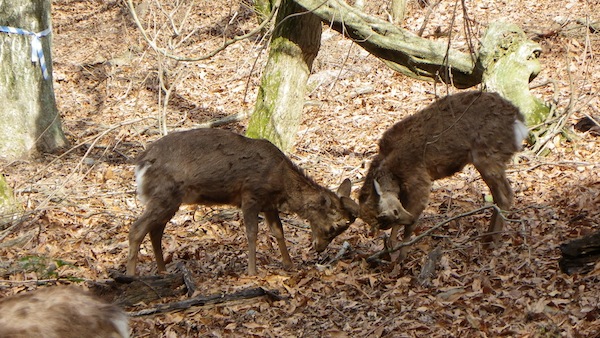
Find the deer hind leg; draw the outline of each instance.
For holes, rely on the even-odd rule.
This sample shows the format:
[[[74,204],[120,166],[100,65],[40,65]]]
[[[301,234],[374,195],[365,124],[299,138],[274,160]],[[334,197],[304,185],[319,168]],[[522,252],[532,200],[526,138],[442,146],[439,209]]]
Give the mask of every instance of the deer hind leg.
[[[248,257],[248,275],[256,275],[257,271],[256,266],[256,246],[258,231],[258,216],[260,209],[253,198],[246,199],[248,200],[243,200],[241,208],[243,213],[244,224],[246,229],[246,233],[248,242],[248,248],[249,252]]]
[[[173,199],[150,200],[142,216],[132,224],[129,234],[129,250],[127,266],[127,275],[135,275],[136,266],[137,262],[137,258],[141,244],[146,234],[150,233],[151,240],[152,244],[158,272],[164,272],[166,269],[163,257],[161,245],[162,236],[167,222],[174,216],[178,209],[181,201],[173,197]]]
[[[480,173],[484,181],[489,188],[492,194],[494,202],[502,211],[507,210],[511,207],[513,198],[513,192],[505,173],[506,166],[503,158],[490,157],[480,159],[473,164]],[[488,243],[492,242],[497,243],[500,238],[500,234],[504,225],[504,219],[497,210],[494,210],[491,219],[488,231],[488,235],[484,238],[484,242]]]
[[[290,257],[289,253],[287,249],[283,232],[283,227],[277,211],[269,211],[264,213],[266,220],[271,232],[276,239],[281,253],[282,258],[282,262],[285,269],[288,270],[293,268],[293,264]]]

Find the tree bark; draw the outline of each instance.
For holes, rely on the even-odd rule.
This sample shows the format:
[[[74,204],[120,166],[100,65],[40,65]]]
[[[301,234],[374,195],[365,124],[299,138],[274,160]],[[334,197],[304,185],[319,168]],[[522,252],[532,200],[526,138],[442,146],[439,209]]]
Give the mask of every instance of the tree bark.
[[[319,18],[296,4],[291,0],[283,0],[277,16],[270,47],[269,57],[262,77],[254,112],[250,119],[247,131],[247,136],[255,138],[266,138],[283,150],[289,150],[292,144],[300,122],[305,97],[307,80],[310,74],[313,62],[320,47],[321,23]]]
[[[61,121],[56,106],[52,80],[51,35],[40,37],[49,77],[44,80],[39,61],[32,64],[32,37],[27,35],[11,34],[0,32],[0,96],[2,100],[0,107],[0,156],[7,159],[29,157],[40,152],[51,152],[59,148],[66,146],[67,142],[61,127]],[[51,26],[50,8],[51,0],[32,1],[25,0],[0,1],[0,25],[23,29],[35,33],[41,32]]]
[[[422,38],[413,33],[398,27],[384,20],[368,15],[340,0],[329,0],[325,2],[321,0],[294,0],[297,4],[311,11],[323,21],[328,23],[332,28],[354,40],[359,45],[370,53],[379,58],[390,68],[405,75],[422,80],[432,80],[448,83],[458,88],[469,88],[482,82],[483,69],[474,55],[450,49],[446,42],[435,41]]]
[[[537,76],[541,69],[538,58],[542,48],[536,42],[529,40],[519,27],[506,23],[492,23],[481,40],[481,46],[477,52],[464,53],[449,48],[447,42],[424,39],[410,32],[378,18],[370,16],[340,0],[294,0],[301,6],[310,10],[323,21],[328,23],[337,31],[350,37],[356,43],[381,60],[394,70],[417,79],[440,81],[462,89],[484,83],[485,90],[497,92],[517,106],[526,117],[527,125],[535,125],[544,120],[550,110],[543,102],[530,94],[528,86],[529,82]]]
[[[550,112],[550,108],[542,101],[529,92],[529,82],[542,70],[538,58],[542,48],[538,44],[528,39],[526,35],[518,26],[505,22],[494,22],[489,25],[482,39],[478,57],[484,69],[482,80],[485,90],[496,92],[516,105],[526,117],[526,125],[533,126],[542,123]]]
[[[404,19],[406,12],[406,4],[407,0],[392,0],[391,3],[391,11],[392,17],[394,21],[394,24],[399,25],[404,21]]]

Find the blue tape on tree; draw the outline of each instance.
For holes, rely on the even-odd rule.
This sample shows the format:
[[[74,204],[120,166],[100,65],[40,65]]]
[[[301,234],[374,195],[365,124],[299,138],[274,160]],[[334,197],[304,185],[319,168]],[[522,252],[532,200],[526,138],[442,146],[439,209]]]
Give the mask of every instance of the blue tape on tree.
[[[50,34],[51,29],[49,28],[38,33],[31,32],[23,29],[10,27],[6,26],[0,26],[0,32],[23,35],[31,36],[31,61],[34,63],[39,62],[42,72],[44,79],[48,79],[48,72],[43,51],[42,44],[40,39]]]

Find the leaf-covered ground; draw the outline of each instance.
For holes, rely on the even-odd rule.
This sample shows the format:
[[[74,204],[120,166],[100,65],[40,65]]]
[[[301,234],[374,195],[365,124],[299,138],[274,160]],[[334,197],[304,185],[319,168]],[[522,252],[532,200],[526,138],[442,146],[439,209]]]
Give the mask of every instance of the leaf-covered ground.
[[[196,337],[254,336],[261,337],[600,337],[600,268],[586,275],[567,276],[558,270],[559,244],[600,229],[600,148],[598,137],[573,131],[572,125],[584,115],[600,115],[600,35],[583,24],[600,20],[598,1],[566,0],[507,1],[483,0],[465,2],[474,42],[481,36],[488,22],[503,20],[516,23],[541,44],[542,73],[534,82],[533,93],[556,107],[557,122],[566,118],[564,132],[550,140],[542,156],[526,149],[511,163],[508,175],[515,192],[515,203],[500,248],[484,251],[478,237],[488,228],[489,212],[458,219],[412,247],[408,261],[401,267],[368,265],[364,259],[382,248],[382,237],[369,237],[367,227],[360,219],[318,256],[311,248],[307,223],[293,215],[284,215],[286,238],[297,269],[287,272],[281,268],[278,248],[264,225],[260,230],[258,248],[258,277],[247,277],[247,244],[239,212],[232,208],[183,207],[167,227],[163,244],[171,272],[182,260],[195,276],[199,294],[229,293],[256,285],[279,292],[284,300],[254,299],[130,319],[134,337]],[[142,38],[122,1],[53,0],[54,86],[65,132],[73,146],[69,152],[28,161],[2,162],[2,170],[24,207],[27,218],[3,231],[0,243],[0,295],[6,296],[36,288],[36,280],[80,283],[108,278],[108,269],[124,270],[129,226],[143,210],[134,194],[132,159],[150,142],[159,139],[158,118],[164,114],[170,130],[188,128],[237,113],[251,112],[267,50],[267,40],[260,37],[240,42],[209,59],[184,64],[156,55]],[[304,119],[290,157],[318,182],[334,189],[347,176],[355,182],[354,198],[376,149],[376,141],[388,127],[453,89],[407,78],[387,69],[381,62],[324,25],[321,49],[314,66]],[[200,0],[191,5],[184,1],[147,1],[137,9],[151,39],[170,53],[188,57],[203,55],[219,46],[225,39],[250,31],[259,21],[245,3],[234,2],[230,9],[212,1]],[[446,219],[482,207],[488,190],[471,166],[453,177],[435,182],[430,203],[418,225],[417,234]],[[430,14],[411,0],[404,27],[416,32],[425,24],[424,37],[444,40],[452,30],[452,48],[466,50],[463,9],[453,1],[442,0]],[[429,253],[438,246],[442,253],[434,278],[424,285],[416,281]],[[140,274],[155,274],[155,263],[148,238],[141,249]],[[367,5],[366,12],[387,18],[387,1]],[[352,248],[337,262],[330,264],[346,240]],[[223,127],[243,133],[247,119]],[[164,90],[172,89],[167,101]],[[143,309],[145,303],[128,311]]]

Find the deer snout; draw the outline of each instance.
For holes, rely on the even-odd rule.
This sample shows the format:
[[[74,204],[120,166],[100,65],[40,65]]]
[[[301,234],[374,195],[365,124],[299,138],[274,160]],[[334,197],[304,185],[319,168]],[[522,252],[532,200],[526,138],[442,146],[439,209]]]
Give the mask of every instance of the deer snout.
[[[316,251],[320,253],[321,252],[322,252],[326,249],[330,242],[322,239],[317,238],[313,240],[313,246],[315,250]]]
[[[396,218],[392,216],[388,215],[383,215],[385,216],[378,216],[377,219],[377,228],[381,230],[386,230],[391,228],[396,222],[395,223]]]
[[[382,197],[379,203],[379,213],[376,217],[379,229],[385,230],[390,228],[396,224],[401,224],[406,225],[414,223],[415,220],[412,214],[407,211],[403,206],[399,199],[395,195],[389,194],[386,196]]]

